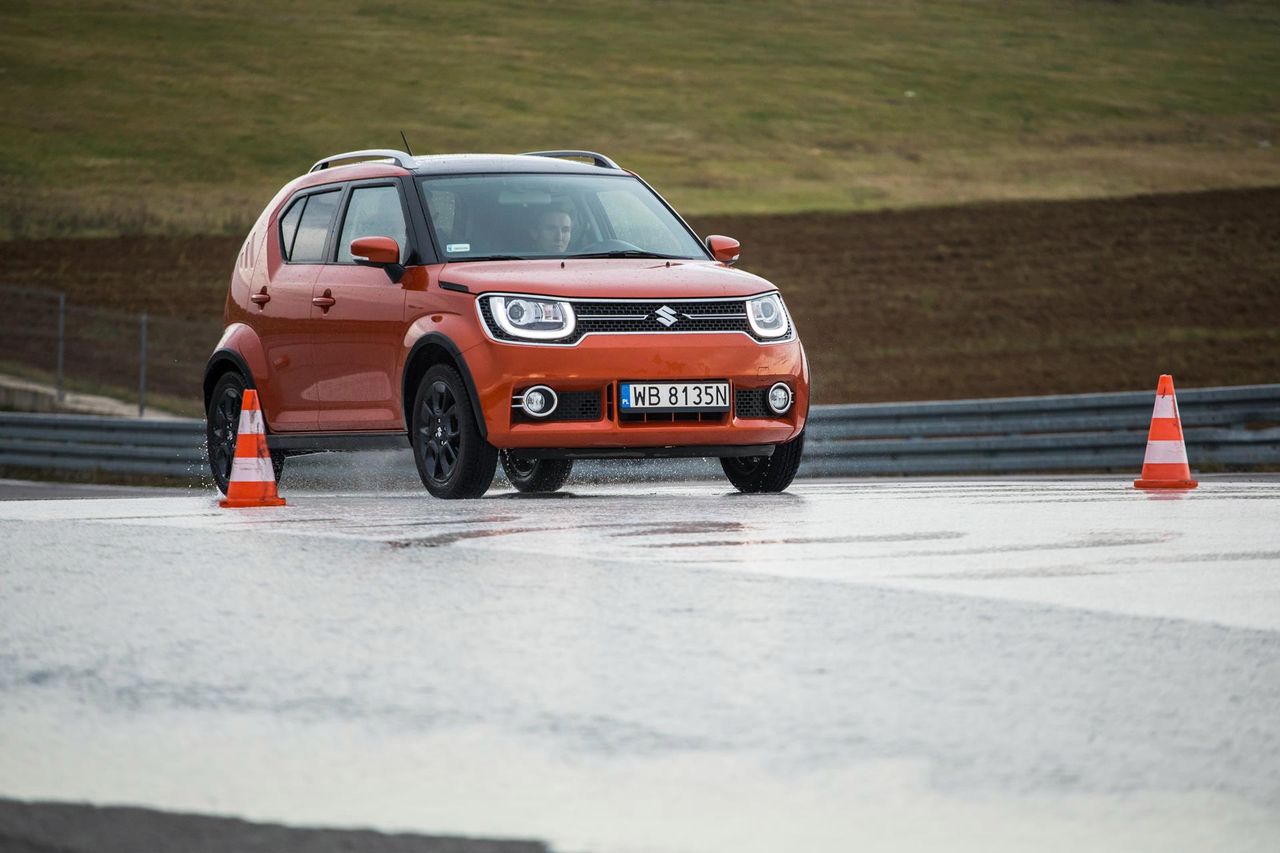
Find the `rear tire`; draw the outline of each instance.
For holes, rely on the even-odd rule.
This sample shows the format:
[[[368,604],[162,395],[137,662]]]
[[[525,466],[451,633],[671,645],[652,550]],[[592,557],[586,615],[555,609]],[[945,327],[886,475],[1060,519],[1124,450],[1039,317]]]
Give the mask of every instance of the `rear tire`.
[[[218,489],[225,495],[228,490],[237,437],[240,409],[247,384],[243,376],[235,371],[230,371],[219,378],[211,395],[206,421],[207,453],[211,474]],[[273,471],[276,482],[281,480],[286,456],[281,452],[271,452]]]
[[[798,470],[804,447],[804,431],[788,442],[776,446],[770,456],[744,457],[721,457],[722,469],[732,484],[740,491],[746,493],[770,493],[784,491],[792,482]]]
[[[573,463],[571,459],[525,459],[509,451],[502,451],[500,455],[503,470],[508,479],[518,491],[526,493],[552,493],[563,487],[571,473]]]
[[[418,386],[413,409],[411,438],[416,466],[424,485],[433,496],[444,499],[468,499],[481,497],[492,483],[496,469],[498,451],[481,435],[468,392],[459,373],[450,366],[439,364],[428,369]]]

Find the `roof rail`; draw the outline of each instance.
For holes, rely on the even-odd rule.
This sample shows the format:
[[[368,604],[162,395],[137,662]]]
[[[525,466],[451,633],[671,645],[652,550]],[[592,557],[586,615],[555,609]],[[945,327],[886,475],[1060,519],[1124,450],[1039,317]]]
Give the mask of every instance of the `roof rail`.
[[[535,156],[555,158],[586,158],[592,160],[597,167],[621,170],[620,166],[609,158],[599,153],[585,150],[550,150],[546,151],[525,152],[522,156]]]
[[[411,155],[401,151],[390,149],[368,149],[337,154],[318,161],[311,168],[308,173],[328,168],[335,162],[349,160],[390,159],[403,168],[411,170],[417,166]]]

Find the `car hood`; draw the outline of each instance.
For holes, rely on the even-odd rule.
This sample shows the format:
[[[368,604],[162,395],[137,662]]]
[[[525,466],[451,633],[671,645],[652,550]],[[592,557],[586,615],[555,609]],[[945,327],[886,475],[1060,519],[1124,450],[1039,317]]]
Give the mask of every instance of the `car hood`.
[[[708,261],[667,261],[650,259],[567,259],[563,263],[557,260],[487,261],[449,263],[440,270],[440,280],[466,286],[472,293],[509,292],[572,298],[649,298],[662,299],[748,296],[776,289],[766,279]]]

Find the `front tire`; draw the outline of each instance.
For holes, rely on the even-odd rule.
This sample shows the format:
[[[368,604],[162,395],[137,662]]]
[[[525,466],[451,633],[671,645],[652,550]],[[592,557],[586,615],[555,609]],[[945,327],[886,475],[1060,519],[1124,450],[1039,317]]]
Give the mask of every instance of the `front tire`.
[[[566,482],[571,472],[573,463],[572,459],[533,459],[523,458],[509,451],[501,451],[501,461],[503,470],[509,481],[518,491],[526,493],[551,493],[560,489]]]
[[[798,470],[803,451],[805,437],[803,430],[797,437],[788,442],[776,446],[770,456],[744,457],[721,457],[722,469],[732,484],[742,493],[770,493],[784,491],[792,482]]]
[[[243,396],[247,383],[240,373],[231,371],[219,378],[211,395],[206,421],[207,453],[211,474],[218,489],[225,495],[228,491],[237,438],[239,419]],[[282,476],[285,459],[284,453],[271,452],[274,479],[278,484]]]
[[[467,499],[481,497],[491,485],[496,469],[498,451],[481,435],[468,392],[458,371],[446,365],[436,365],[428,369],[418,386],[414,404],[411,437],[415,460],[422,482],[433,496],[444,499]]]

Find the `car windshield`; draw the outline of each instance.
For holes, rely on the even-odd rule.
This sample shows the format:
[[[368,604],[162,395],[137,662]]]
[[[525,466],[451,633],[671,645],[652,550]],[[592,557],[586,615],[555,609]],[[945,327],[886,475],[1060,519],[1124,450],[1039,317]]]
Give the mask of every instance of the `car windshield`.
[[[437,241],[446,261],[509,259],[595,257],[645,257],[707,260],[708,255],[692,234],[642,182],[633,177],[573,174],[491,174],[422,178],[421,185]]]

